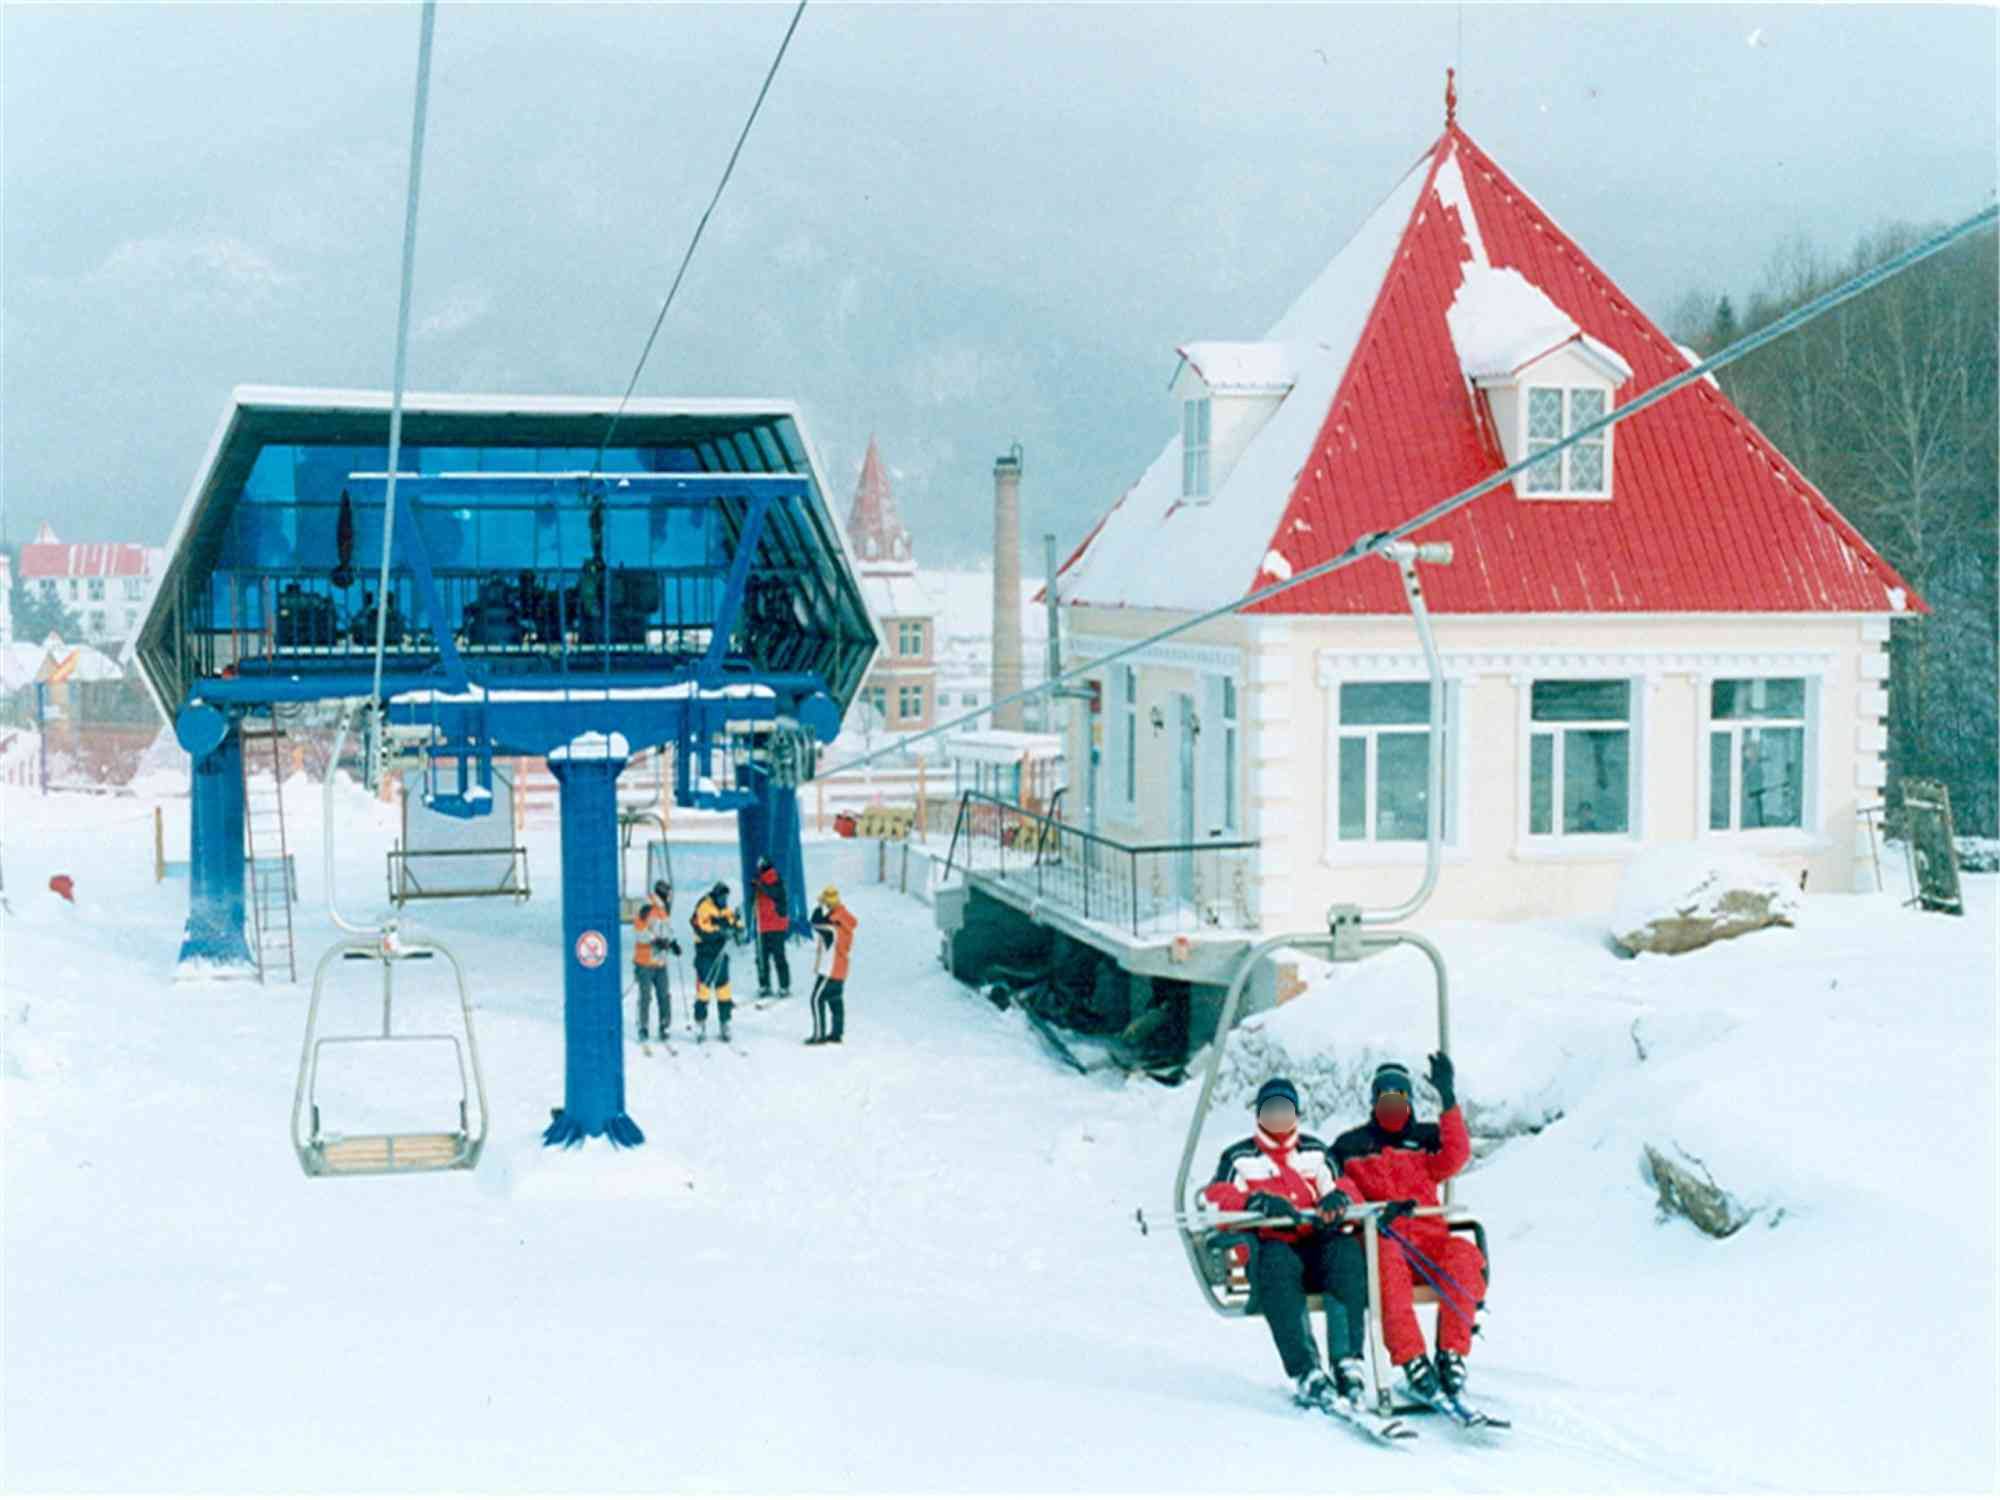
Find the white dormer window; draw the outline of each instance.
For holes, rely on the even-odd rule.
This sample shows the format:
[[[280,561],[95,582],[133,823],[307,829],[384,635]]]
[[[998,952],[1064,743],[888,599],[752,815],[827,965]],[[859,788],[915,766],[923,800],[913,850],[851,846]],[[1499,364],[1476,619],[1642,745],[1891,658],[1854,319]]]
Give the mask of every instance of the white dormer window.
[[[1603,386],[1528,385],[1521,409],[1525,429],[1522,450],[1529,458],[1548,449],[1580,429],[1600,420],[1609,409],[1609,391]],[[1534,464],[1521,478],[1521,494],[1540,496],[1605,497],[1610,493],[1610,433],[1608,429]]]
[[[1210,476],[1211,400],[1207,397],[1183,401],[1183,495],[1188,498],[1205,498],[1210,492]]]

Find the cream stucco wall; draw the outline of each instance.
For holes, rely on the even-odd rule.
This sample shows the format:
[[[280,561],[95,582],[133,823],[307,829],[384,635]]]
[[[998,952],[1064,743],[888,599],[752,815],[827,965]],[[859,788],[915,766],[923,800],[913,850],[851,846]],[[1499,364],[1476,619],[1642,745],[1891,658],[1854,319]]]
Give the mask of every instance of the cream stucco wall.
[[[1610,907],[1624,863],[1646,845],[1707,837],[1756,854],[1814,889],[1867,889],[1874,879],[1857,808],[1881,800],[1887,620],[1857,616],[1444,617],[1436,625],[1456,712],[1449,798],[1458,828],[1426,917],[1510,919],[1602,912]],[[1119,804],[1116,666],[1106,669],[1098,829],[1128,843],[1174,840],[1178,746],[1174,694],[1202,694],[1218,673],[1237,672],[1241,834],[1259,840],[1253,892],[1265,928],[1317,926],[1331,903],[1387,904],[1413,888],[1423,860],[1421,843],[1356,846],[1328,839],[1335,760],[1333,703],[1341,680],[1416,680],[1423,671],[1409,619],[1251,619],[1230,616],[1146,651],[1133,662],[1138,676],[1137,805],[1128,813]],[[1527,685],[1537,677],[1633,679],[1635,819],[1632,834],[1535,839],[1526,836]],[[1805,829],[1710,835],[1707,826],[1707,689],[1716,677],[1804,677],[1810,685]],[[1108,642],[1143,637],[1175,620],[1162,612],[1071,609],[1072,661],[1088,661]],[[1218,820],[1219,764],[1210,762],[1198,784],[1197,835],[1206,836]],[[1079,714],[1070,747],[1071,787],[1079,787],[1087,727]],[[1204,716],[1203,754],[1220,749]],[[1071,817],[1081,822],[1081,796],[1071,791]],[[1166,722],[1156,732],[1149,721],[1156,706]]]

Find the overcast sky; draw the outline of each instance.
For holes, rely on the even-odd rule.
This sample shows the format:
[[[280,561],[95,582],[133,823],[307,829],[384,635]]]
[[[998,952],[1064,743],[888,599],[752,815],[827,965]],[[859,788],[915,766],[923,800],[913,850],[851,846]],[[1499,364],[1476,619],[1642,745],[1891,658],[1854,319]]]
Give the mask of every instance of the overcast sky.
[[[1883,221],[1957,218],[1990,201],[1995,188],[1996,24],[1991,8],[1749,6],[1041,7],[815,6],[808,13],[643,380],[641,393],[799,398],[843,515],[870,432],[878,434],[921,558],[965,561],[989,549],[992,456],[1023,442],[1025,535],[1057,530],[1065,551],[1174,430],[1165,390],[1179,341],[1259,336],[1439,131],[1444,67],[1457,61],[1464,125],[1647,310],[1664,319],[1689,288],[1746,292],[1780,240],[1801,233],[1838,254]],[[389,385],[418,11],[414,8],[28,8],[0,9],[4,100],[4,528],[17,543],[46,515],[66,537],[163,540],[232,384]],[[440,8],[416,275],[410,379],[415,389],[619,392],[785,23],[789,8],[490,6]]]

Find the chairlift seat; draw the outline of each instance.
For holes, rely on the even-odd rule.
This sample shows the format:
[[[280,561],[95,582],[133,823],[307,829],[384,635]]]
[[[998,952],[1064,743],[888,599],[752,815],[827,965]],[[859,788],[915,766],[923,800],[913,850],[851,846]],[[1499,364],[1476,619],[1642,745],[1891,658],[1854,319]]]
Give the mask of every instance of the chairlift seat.
[[[474,1166],[480,1145],[461,1131],[326,1137],[323,1141],[309,1144],[305,1152],[307,1172],[312,1175],[353,1175],[446,1170]]]
[[[1251,1285],[1248,1272],[1247,1235],[1211,1235],[1204,1238],[1242,1239],[1245,1243],[1230,1247],[1225,1254],[1226,1270],[1219,1276],[1211,1274],[1209,1280],[1218,1301],[1230,1316],[1248,1316],[1251,1312]],[[1468,1215],[1453,1213],[1443,1219],[1450,1232],[1472,1236],[1484,1260],[1490,1261],[1483,1224]],[[1436,1305],[1439,1299],[1435,1289],[1419,1275],[1413,1277],[1412,1301],[1417,1306]],[[1324,1311],[1324,1299],[1320,1293],[1309,1293],[1306,1300],[1310,1311]],[[1211,1255],[1207,1260],[1212,1272],[1217,1259]]]

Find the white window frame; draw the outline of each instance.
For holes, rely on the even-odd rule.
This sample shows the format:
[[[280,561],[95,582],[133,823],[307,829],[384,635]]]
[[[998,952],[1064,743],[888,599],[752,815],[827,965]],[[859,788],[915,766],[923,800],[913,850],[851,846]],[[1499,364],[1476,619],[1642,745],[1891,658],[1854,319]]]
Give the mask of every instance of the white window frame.
[[[921,621],[904,620],[897,623],[897,655],[903,657],[922,657],[924,648],[923,637],[923,625]]]
[[[141,577],[128,577],[123,580],[125,597],[129,600],[141,600],[144,596],[147,581]]]
[[[1820,790],[1822,771],[1823,678],[1816,673],[1797,671],[1703,673],[1694,679],[1698,696],[1696,750],[1697,778],[1696,837],[1737,844],[1773,846],[1806,845],[1819,846],[1824,842]],[[1798,727],[1795,720],[1736,719],[1720,720],[1713,717],[1713,687],[1717,682],[1753,680],[1758,677],[1803,679],[1805,686],[1804,746],[1802,760],[1801,823],[1795,827],[1775,827],[1744,830],[1741,826],[1740,735],[1731,733],[1731,827],[1717,830],[1708,825],[1713,779],[1710,756],[1712,734],[1727,730]]]
[[[92,577],[87,582],[87,597],[90,602],[101,602],[105,599],[106,591],[105,580],[101,577]]]
[[[1211,478],[1212,404],[1210,397],[1186,399],[1183,403],[1183,497],[1193,501],[1209,497]]]
[[[1340,707],[1341,687],[1351,684],[1429,686],[1426,680],[1400,673],[1391,675],[1353,675],[1323,678],[1326,714],[1325,775],[1326,792],[1322,863],[1329,865],[1423,863],[1427,858],[1427,839],[1378,840],[1374,833],[1377,795],[1377,741],[1380,734],[1428,732],[1428,725],[1343,725]],[[1443,770],[1444,853],[1462,858],[1466,848],[1461,803],[1464,734],[1460,731],[1463,697],[1461,677],[1448,673],[1445,682]],[[1340,835],[1340,748],[1342,739],[1365,735],[1368,743],[1364,797],[1366,837],[1344,840]]]
[[[1643,846],[1646,773],[1646,721],[1649,695],[1654,678],[1615,671],[1554,671],[1538,670],[1518,676],[1517,799],[1517,855],[1622,857]],[[1552,823],[1561,819],[1562,737],[1566,730],[1598,731],[1619,726],[1620,721],[1600,720],[1535,721],[1532,716],[1533,689],[1536,682],[1621,681],[1628,683],[1628,715],[1622,723],[1628,734],[1627,830],[1622,833],[1532,832],[1532,747],[1534,735],[1547,733],[1554,737],[1552,761]]]
[[[1560,465],[1562,483],[1555,489],[1538,489],[1533,486],[1534,469],[1524,470],[1518,477],[1516,488],[1518,496],[1529,499],[1562,499],[1609,500],[1613,492],[1613,440],[1615,428],[1605,428],[1598,439],[1564,450],[1554,461]],[[1575,393],[1591,390],[1602,398],[1604,414],[1615,408],[1615,389],[1608,384],[1593,382],[1556,384],[1549,381],[1524,381],[1519,389],[1518,416],[1519,452],[1524,459],[1534,457],[1533,441],[1551,444],[1556,440],[1530,439],[1530,412],[1535,391],[1552,390],[1560,392],[1562,407],[1562,438],[1567,438],[1577,427],[1573,409]],[[1588,490],[1577,488],[1570,483],[1572,461],[1580,448],[1602,442],[1604,479],[1602,489]]]
[[[921,684],[903,684],[898,687],[897,700],[898,714],[901,719],[921,718],[923,714],[923,688]],[[909,706],[914,697],[915,708]]]

